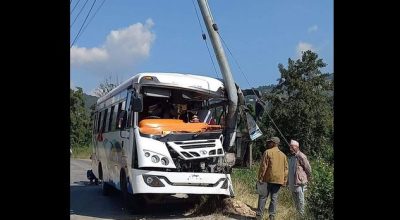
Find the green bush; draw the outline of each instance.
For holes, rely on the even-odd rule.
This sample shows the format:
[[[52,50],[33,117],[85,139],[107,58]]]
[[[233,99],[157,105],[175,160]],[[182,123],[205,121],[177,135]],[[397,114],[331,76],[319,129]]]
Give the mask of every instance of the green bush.
[[[318,160],[311,161],[312,171],[312,178],[309,184],[309,190],[306,195],[307,207],[310,213],[317,219],[333,219],[333,202],[334,196],[333,173],[334,169],[333,166],[321,159],[316,159]]]
[[[245,168],[234,168],[231,175],[232,177],[232,179],[236,180],[242,183],[249,188],[254,190],[255,193],[255,187],[257,180],[258,171],[260,164],[257,160],[252,166],[251,169]]]
[[[262,140],[258,140],[258,139],[253,143],[252,152],[253,160],[261,160],[263,154],[266,149],[266,147]]]

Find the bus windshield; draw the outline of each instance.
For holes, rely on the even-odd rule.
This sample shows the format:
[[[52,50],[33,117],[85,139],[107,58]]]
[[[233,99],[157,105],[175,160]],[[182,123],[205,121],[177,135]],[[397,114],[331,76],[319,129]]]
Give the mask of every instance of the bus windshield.
[[[142,132],[152,134],[161,133],[167,131],[196,133],[199,132],[221,130],[220,119],[223,114],[223,106],[226,105],[226,98],[217,97],[210,93],[202,92],[191,90],[151,87],[143,87],[141,91],[143,98],[143,111],[139,113],[138,122]]]

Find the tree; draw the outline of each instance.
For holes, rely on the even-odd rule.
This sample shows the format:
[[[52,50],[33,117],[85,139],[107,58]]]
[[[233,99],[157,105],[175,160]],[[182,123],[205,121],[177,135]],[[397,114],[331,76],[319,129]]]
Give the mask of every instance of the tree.
[[[332,144],[333,136],[333,112],[332,97],[329,97],[329,91],[332,90],[332,84],[327,78],[330,74],[323,74],[320,69],[326,66],[322,59],[318,59],[318,55],[312,51],[307,51],[302,54],[301,59],[294,61],[289,58],[287,69],[281,64],[278,65],[281,76],[278,84],[271,92],[267,99],[272,106],[269,113],[278,127],[286,138],[291,139],[295,139],[299,141],[302,149],[305,153],[312,156],[321,157],[333,162],[333,148]],[[263,116],[263,132],[269,136],[273,135],[280,136],[276,129],[267,117]],[[283,150],[288,152],[289,148],[283,140]]]
[[[91,139],[91,125],[90,121],[89,114],[85,108],[82,88],[78,87],[77,86],[76,91],[70,89],[70,140],[71,148],[82,147],[89,146]]]
[[[105,95],[120,84],[117,79],[116,83],[112,83],[111,80],[111,75],[108,79],[107,77],[104,82],[100,83],[99,87],[94,91],[94,93],[97,97],[101,97]]]

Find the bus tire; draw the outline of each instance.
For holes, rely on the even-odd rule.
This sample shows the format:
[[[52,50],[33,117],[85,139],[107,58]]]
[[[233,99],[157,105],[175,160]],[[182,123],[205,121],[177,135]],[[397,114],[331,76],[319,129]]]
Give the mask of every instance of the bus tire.
[[[120,179],[120,185],[122,197],[122,203],[123,207],[125,210],[137,213],[137,212],[141,211],[141,210],[143,206],[143,201],[140,200],[141,197],[138,195],[130,195],[128,192],[128,188],[126,175],[125,171],[121,170]]]
[[[107,182],[103,180],[102,164],[100,162],[98,168],[99,178],[97,178],[101,180],[102,189],[102,193],[104,196],[108,196],[111,192],[112,189],[110,185],[106,183]]]
[[[104,181],[102,181],[102,193],[105,197],[106,196],[110,195],[112,189],[110,185]]]
[[[98,165],[98,179],[103,180],[103,178],[102,165],[100,162]]]
[[[121,171],[120,178],[120,186],[122,198],[122,204],[124,209],[127,210],[131,209],[130,205],[129,196],[128,190],[127,187],[126,175],[124,171]]]

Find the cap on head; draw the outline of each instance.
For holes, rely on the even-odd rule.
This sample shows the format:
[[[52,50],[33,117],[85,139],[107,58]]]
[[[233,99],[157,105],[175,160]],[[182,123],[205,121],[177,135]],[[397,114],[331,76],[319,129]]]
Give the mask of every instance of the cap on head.
[[[268,140],[266,141],[269,142],[274,142],[275,144],[279,144],[280,143],[280,139],[277,137],[273,137]]]
[[[299,146],[299,143],[297,141],[293,140],[291,140],[290,145]]]

